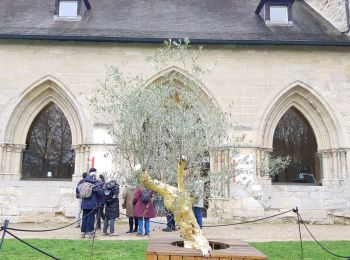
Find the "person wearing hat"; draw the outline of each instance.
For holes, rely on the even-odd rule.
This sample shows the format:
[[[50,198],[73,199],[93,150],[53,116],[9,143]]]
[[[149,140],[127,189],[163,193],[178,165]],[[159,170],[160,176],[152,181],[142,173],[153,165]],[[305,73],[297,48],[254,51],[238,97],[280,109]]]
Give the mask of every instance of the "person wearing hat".
[[[90,168],[89,173],[89,175],[93,175],[96,176],[97,172],[96,168]]]
[[[115,229],[114,226],[116,218],[119,218],[119,197],[118,199],[119,191],[119,186],[116,182],[116,181],[113,180],[106,183],[104,192],[105,198],[105,202],[106,208],[104,222],[103,231],[103,235],[118,236],[118,233],[115,233]],[[110,227],[110,233],[107,232],[108,226]]]

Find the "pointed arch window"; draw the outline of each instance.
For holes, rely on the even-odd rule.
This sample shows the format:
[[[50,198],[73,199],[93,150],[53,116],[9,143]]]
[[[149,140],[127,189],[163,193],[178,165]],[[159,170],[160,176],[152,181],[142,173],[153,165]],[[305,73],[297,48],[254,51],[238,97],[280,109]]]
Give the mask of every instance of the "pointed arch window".
[[[273,142],[273,149],[272,156],[284,156],[289,155],[291,159],[291,163],[289,165],[284,171],[273,177],[273,182],[285,182],[308,183],[315,183],[320,181],[320,173],[319,160],[317,154],[317,144],[314,132],[308,121],[300,111],[294,107],[289,108],[278,123],[274,133]]]
[[[41,110],[34,120],[29,130],[26,141],[26,148],[23,154],[22,169],[22,179],[40,178],[47,179],[71,179],[74,172],[75,154],[74,150],[72,148],[72,133],[67,119],[63,112],[55,103],[51,102]]]

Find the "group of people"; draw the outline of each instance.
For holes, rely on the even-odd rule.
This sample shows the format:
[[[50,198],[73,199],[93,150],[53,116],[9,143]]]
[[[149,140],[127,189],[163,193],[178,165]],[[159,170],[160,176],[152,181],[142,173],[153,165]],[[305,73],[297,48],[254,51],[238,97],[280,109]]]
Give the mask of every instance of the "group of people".
[[[119,218],[119,186],[117,182],[113,180],[105,182],[103,175],[98,175],[96,168],[91,168],[88,173],[84,173],[76,188],[76,197],[81,200],[77,218],[82,219],[77,226],[81,228],[81,237],[85,238],[87,234],[92,239],[95,235],[95,219],[97,218],[96,225],[97,223],[97,229],[101,229],[101,219],[103,219],[103,235],[118,235],[115,231],[114,224],[116,219]],[[109,226],[110,233],[107,232]],[[82,217],[80,216],[82,211]]]
[[[79,200],[80,207],[78,211],[77,219],[82,219],[77,226],[81,228],[81,238],[88,236],[92,238],[96,236],[95,231],[95,223],[97,230],[101,230],[101,219],[103,219],[103,235],[118,236],[119,234],[115,232],[115,220],[120,216],[119,207],[119,186],[117,182],[113,180],[106,182],[102,174],[97,174],[96,168],[91,168],[88,173],[83,173],[82,178],[78,183],[76,189],[76,196]],[[129,219],[129,229],[126,233],[137,233],[137,236],[149,236],[150,232],[150,219],[156,217],[156,212],[154,202],[154,191],[149,190],[140,185],[136,189],[126,186],[123,193],[123,202],[122,206],[126,211],[126,215]]]
[[[77,219],[81,219],[77,226],[81,228],[81,238],[88,236],[93,239],[96,236],[95,231],[95,223],[97,230],[101,230],[101,218],[103,221],[102,235],[119,236],[115,231],[115,220],[120,216],[119,207],[119,184],[113,180],[106,182],[102,174],[98,174],[96,168],[91,168],[88,173],[83,173],[82,178],[78,183],[76,189],[76,196],[79,200],[80,207],[78,212]],[[123,199],[122,208],[126,210],[126,215],[129,221],[129,230],[125,233],[136,233],[137,236],[149,236],[150,232],[150,219],[156,217],[156,212],[154,202],[155,192],[147,189],[140,184],[135,190],[129,186],[125,186],[122,196]],[[193,207],[194,214],[201,229],[202,227],[202,216],[201,209],[204,207],[202,194],[195,194],[195,199]],[[167,221],[167,227],[162,231],[175,231],[177,230],[173,213],[170,211],[166,211]]]

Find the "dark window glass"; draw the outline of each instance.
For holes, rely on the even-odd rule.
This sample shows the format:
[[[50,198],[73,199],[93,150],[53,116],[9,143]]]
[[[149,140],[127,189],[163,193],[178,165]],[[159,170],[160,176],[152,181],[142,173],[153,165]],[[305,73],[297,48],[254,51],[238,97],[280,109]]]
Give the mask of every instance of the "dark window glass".
[[[307,119],[295,107],[291,107],[281,118],[274,132],[273,147],[273,156],[284,156],[289,155],[291,159],[290,165],[282,172],[273,178],[273,181],[278,182],[289,182],[314,183],[314,177],[317,182],[320,178],[318,163],[318,160],[316,156],[317,150],[317,145],[314,133]],[[305,173],[304,175],[300,175],[300,173]]]
[[[72,148],[72,136],[70,127],[67,119],[59,107],[55,103],[50,103],[40,112],[34,120],[31,126],[27,137],[26,148],[23,155],[22,172],[22,179],[36,178],[59,179],[71,179],[74,169],[75,154]]]

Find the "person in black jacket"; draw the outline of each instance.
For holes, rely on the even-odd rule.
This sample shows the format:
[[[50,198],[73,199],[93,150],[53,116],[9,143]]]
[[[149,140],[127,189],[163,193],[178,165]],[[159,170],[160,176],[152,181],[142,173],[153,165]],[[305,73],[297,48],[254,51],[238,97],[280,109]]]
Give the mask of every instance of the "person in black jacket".
[[[98,231],[101,231],[101,220],[104,220],[105,218],[105,196],[102,196],[99,200],[99,208],[96,212],[96,216],[97,228]],[[106,183],[105,184],[105,179],[103,175],[101,174],[97,174],[96,177],[99,182],[98,187],[98,188],[103,190]]]
[[[118,233],[115,233],[114,225],[116,218],[119,218],[119,197],[118,199],[119,191],[119,186],[115,181],[111,181],[107,183],[106,184],[106,188],[104,192],[105,196],[105,215],[103,231],[103,235],[108,235],[107,230],[109,225],[110,227],[110,231],[109,235],[114,236],[118,236]]]

